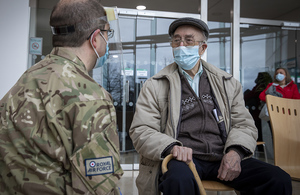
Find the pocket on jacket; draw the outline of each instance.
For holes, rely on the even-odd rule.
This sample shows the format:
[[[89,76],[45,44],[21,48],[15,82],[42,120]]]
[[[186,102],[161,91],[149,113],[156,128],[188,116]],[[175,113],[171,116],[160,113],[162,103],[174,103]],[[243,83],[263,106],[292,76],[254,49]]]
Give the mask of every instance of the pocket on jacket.
[[[97,194],[107,194],[111,192],[116,186],[117,181],[119,180],[123,173],[120,165],[120,161],[118,136],[116,130],[116,125],[113,121],[110,125],[105,128],[102,132],[97,134],[93,137],[89,143],[72,155],[70,160],[75,171],[85,185],[92,193]]]

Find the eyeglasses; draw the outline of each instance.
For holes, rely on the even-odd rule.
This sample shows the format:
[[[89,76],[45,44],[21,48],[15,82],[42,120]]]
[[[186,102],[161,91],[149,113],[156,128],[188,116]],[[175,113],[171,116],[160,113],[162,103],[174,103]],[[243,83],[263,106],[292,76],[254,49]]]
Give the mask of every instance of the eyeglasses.
[[[105,32],[107,32],[108,39],[112,38],[114,35],[114,30],[112,29],[105,30],[103,29],[104,30],[100,29],[100,31]]]
[[[107,32],[108,39],[112,38],[114,35],[114,30],[112,29],[104,30],[106,29],[100,29],[101,32]],[[89,36],[87,39],[87,40],[90,39],[90,38],[95,31],[95,29]]]
[[[195,42],[199,42],[199,46],[200,45],[204,43],[206,42],[204,41],[196,41],[192,38],[188,38],[181,40],[183,39],[176,38],[174,40],[173,38],[170,42],[170,44],[172,47],[176,47],[180,46],[180,45],[182,41],[184,45],[189,46],[194,46],[195,44]]]

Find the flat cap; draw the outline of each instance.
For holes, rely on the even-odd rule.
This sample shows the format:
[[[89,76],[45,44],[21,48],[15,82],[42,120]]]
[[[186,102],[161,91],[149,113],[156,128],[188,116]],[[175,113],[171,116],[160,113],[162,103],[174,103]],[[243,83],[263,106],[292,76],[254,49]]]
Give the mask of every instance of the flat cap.
[[[177,28],[182,25],[191,25],[196,27],[202,30],[207,38],[208,38],[209,34],[209,29],[206,23],[199,19],[188,17],[183,17],[185,18],[181,18],[177,19],[170,24],[169,28],[169,32],[168,32],[170,36],[172,36]]]

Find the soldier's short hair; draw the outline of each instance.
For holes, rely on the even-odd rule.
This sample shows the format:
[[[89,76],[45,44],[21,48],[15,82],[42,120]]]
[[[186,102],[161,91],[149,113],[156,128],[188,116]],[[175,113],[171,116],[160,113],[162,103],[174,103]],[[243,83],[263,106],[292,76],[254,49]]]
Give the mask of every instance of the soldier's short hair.
[[[52,11],[50,18],[50,24],[53,35],[52,39],[52,43],[53,47],[78,47],[82,45],[96,29],[104,29],[104,27],[107,22],[106,13],[104,9],[99,0],[60,0],[55,6]]]

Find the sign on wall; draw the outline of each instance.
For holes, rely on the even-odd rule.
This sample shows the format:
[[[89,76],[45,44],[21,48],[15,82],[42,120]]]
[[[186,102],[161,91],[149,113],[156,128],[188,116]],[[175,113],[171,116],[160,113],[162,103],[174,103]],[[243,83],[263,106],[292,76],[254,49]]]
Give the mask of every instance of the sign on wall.
[[[43,38],[35,37],[31,37],[29,43],[29,53],[31,54],[38,55],[42,55],[42,44]]]

